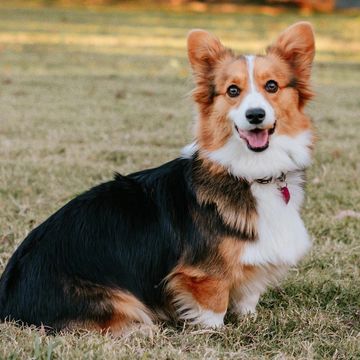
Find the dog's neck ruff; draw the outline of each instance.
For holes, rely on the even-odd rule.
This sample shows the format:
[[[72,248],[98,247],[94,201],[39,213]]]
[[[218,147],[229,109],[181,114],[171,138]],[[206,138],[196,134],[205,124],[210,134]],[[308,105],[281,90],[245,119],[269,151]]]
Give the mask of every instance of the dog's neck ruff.
[[[233,176],[226,168],[218,164],[214,167],[218,169],[214,171],[217,173],[216,187],[222,192],[225,190],[220,188],[221,183],[232,183],[234,188],[241,187],[237,190],[243,190],[246,188],[250,189],[252,184],[256,183],[264,185],[269,184],[275,184],[282,195],[283,199],[287,205],[290,200],[290,192],[286,180],[287,174],[282,171],[280,176],[270,176],[257,179],[250,181],[245,178]],[[208,175],[212,172],[212,162],[201,157],[198,150],[193,155],[193,160],[195,163],[199,163],[204,172],[201,174],[203,178],[207,178],[206,184],[205,188],[207,188],[206,193],[210,187],[215,186],[210,184],[209,180],[213,176],[204,176],[205,174]],[[204,185],[204,179],[200,182]]]
[[[210,213],[214,211],[215,217],[220,217],[221,221],[227,229],[228,234],[251,241],[255,240],[257,236],[256,221],[257,216],[256,209],[256,202],[251,190],[251,185],[247,180],[234,176],[222,166],[212,161],[198,152],[195,153],[190,161],[191,167],[191,178],[190,183],[198,202],[202,206],[209,206]]]
[[[313,136],[311,131],[307,130],[294,137],[274,134],[268,149],[260,153],[254,153],[248,149],[245,144],[236,134],[232,136],[224,146],[214,151],[200,150],[196,141],[184,147],[181,154],[183,158],[192,158],[197,151],[202,155],[225,169],[233,176],[239,179],[244,179],[250,183],[258,179],[269,178],[276,178],[283,173],[287,174],[296,171],[302,171],[310,165],[311,161],[311,148]]]

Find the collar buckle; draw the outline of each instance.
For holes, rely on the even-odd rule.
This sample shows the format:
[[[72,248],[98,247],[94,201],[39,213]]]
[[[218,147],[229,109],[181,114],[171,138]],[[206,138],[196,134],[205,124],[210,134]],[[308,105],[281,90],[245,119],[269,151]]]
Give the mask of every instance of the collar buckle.
[[[277,183],[286,184],[286,175],[283,171],[279,177],[267,177],[259,179],[258,179],[253,180],[257,183],[262,184]]]
[[[272,182],[273,181],[273,177],[266,177],[268,178],[257,179],[254,181],[260,184],[268,184]]]

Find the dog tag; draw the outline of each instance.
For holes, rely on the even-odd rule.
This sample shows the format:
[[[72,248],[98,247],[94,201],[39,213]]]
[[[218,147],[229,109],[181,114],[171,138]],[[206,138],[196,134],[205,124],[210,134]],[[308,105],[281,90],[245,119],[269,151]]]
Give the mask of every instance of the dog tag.
[[[289,190],[287,186],[284,186],[280,188],[280,190],[282,194],[284,200],[287,205],[290,199],[290,194]]]

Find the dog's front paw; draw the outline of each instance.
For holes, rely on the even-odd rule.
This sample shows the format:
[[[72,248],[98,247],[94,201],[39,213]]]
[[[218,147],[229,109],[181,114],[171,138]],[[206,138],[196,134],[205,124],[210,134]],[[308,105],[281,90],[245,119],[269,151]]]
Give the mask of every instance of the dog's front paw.
[[[190,324],[194,325],[198,325],[204,328],[221,328],[224,324],[224,317],[226,312],[216,313],[210,310],[200,309],[191,309],[181,314],[180,318],[186,321]]]
[[[240,315],[247,315],[256,314],[256,305],[252,305],[247,303],[240,303],[235,305],[233,309],[233,312]]]
[[[255,293],[242,298],[238,301],[233,304],[232,308],[232,312],[236,314],[243,315],[256,314],[256,307],[259,300],[260,294]]]
[[[207,328],[219,328],[223,326],[224,324],[224,320],[225,312],[223,313],[216,313],[210,310],[202,310],[200,316],[196,319],[196,323],[201,325],[202,327]]]

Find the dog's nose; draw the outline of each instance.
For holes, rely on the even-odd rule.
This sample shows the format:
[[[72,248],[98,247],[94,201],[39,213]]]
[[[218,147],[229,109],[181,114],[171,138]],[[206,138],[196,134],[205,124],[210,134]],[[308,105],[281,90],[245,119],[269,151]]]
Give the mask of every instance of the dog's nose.
[[[245,115],[250,124],[254,124],[254,125],[262,123],[265,118],[265,116],[266,114],[264,109],[260,108],[252,108],[247,110]]]

